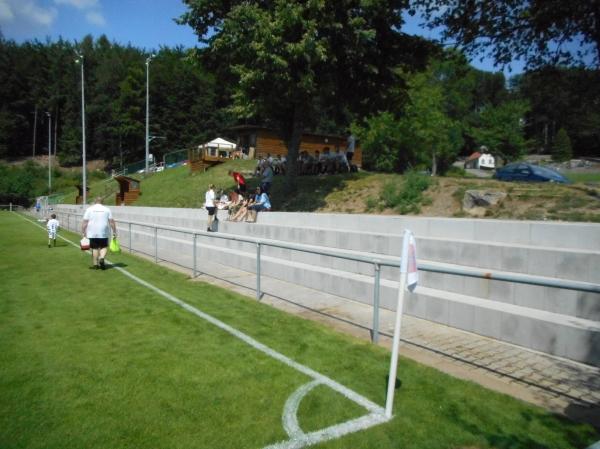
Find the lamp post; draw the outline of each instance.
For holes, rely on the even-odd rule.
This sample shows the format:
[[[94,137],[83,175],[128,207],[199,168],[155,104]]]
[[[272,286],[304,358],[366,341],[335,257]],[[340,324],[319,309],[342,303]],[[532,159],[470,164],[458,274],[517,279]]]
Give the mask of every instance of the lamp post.
[[[146,121],[145,144],[145,174],[147,175],[149,172],[149,145],[150,141],[149,134],[149,68],[151,60],[156,56],[152,53],[146,60],[145,65],[146,63]]]
[[[51,146],[52,148],[51,141],[51,127],[52,121],[51,114],[50,112],[46,112],[46,116],[48,117],[48,195],[52,194],[51,193]]]
[[[78,58],[75,62],[80,64],[81,70],[81,91],[82,123],[82,192],[83,198],[82,205],[84,208],[87,202],[86,181],[86,145],[85,122],[85,105],[84,82],[84,57],[82,53],[76,52]]]

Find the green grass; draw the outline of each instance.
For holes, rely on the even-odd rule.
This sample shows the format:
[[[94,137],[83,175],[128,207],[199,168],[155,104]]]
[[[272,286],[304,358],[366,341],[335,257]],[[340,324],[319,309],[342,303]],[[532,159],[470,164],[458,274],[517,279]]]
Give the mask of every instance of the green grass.
[[[0,447],[4,449],[29,448],[259,448],[286,439],[280,420],[286,399],[309,378],[272,359],[132,281],[113,268],[105,271],[89,270],[90,256],[61,241],[59,247],[47,249],[45,231],[28,223],[14,213],[2,212],[0,216],[0,277],[3,281],[0,299]],[[321,448],[483,449],[584,448],[600,437],[590,426],[574,423],[532,406],[401,358],[399,368],[401,386],[396,395],[395,417],[391,422],[317,446]],[[184,276],[127,254],[109,256],[112,262],[280,352],[336,380],[383,406],[390,353],[382,348],[337,333],[321,325],[289,315],[231,292],[191,280]],[[363,415],[356,405],[325,387],[316,387],[300,405],[299,421],[305,432]],[[78,236],[62,233],[75,241]]]
[[[565,174],[569,180],[575,183],[600,183],[600,172],[592,173],[588,173],[572,172]]]

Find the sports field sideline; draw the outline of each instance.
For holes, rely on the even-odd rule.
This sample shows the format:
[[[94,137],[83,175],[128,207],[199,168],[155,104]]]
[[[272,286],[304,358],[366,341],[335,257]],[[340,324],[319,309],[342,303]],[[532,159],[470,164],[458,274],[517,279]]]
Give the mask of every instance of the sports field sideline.
[[[187,277],[126,254],[109,256],[115,266],[105,271],[90,270],[90,257],[63,239],[56,248],[47,248],[45,230],[28,217],[3,211],[0,222],[0,448],[235,448],[304,447],[313,443],[320,448],[584,448],[600,438],[591,427],[569,421],[513,399],[448,376],[401,358],[394,416],[388,423],[381,417],[390,355],[384,349],[338,334],[315,323],[290,316],[255,301],[209,285],[187,281]],[[62,233],[71,243],[79,240],[75,234]]]

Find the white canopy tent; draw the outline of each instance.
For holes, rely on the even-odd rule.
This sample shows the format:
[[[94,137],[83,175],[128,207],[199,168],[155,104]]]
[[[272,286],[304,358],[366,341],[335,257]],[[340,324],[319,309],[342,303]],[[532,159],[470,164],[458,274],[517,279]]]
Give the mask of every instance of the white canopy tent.
[[[236,144],[219,137],[214,139],[209,142],[203,144],[198,147],[200,150],[204,150],[206,155],[217,157],[229,157],[231,152],[236,150]]]

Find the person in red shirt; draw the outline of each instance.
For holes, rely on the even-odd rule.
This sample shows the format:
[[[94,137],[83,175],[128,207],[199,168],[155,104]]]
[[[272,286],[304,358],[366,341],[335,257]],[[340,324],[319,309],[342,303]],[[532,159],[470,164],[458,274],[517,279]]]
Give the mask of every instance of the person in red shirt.
[[[232,176],[236,183],[237,184],[238,192],[246,192],[247,188],[246,187],[246,181],[242,174],[241,173],[230,170],[228,173]]]

